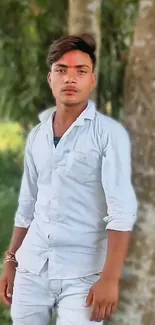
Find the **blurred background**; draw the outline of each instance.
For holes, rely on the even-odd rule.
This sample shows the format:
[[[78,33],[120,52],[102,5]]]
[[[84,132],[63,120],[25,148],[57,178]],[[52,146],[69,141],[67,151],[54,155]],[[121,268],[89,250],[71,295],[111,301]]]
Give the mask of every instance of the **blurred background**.
[[[95,37],[97,44],[97,67],[98,85],[93,97],[100,111],[124,123],[130,134],[132,145],[133,180],[139,203],[139,218],[135,228],[129,254],[125,266],[121,286],[121,294],[118,312],[105,324],[114,325],[140,325],[155,325],[155,194],[155,53],[155,0],[50,0],[0,0],[0,7],[0,262],[0,268],[2,269],[3,254],[9,243],[11,235],[23,168],[23,159],[25,140],[32,127],[38,123],[38,113],[55,104],[50,90],[47,84],[47,74],[46,57],[49,46],[53,40],[63,35],[85,32],[89,32]],[[0,304],[0,325],[11,325],[8,309]]]

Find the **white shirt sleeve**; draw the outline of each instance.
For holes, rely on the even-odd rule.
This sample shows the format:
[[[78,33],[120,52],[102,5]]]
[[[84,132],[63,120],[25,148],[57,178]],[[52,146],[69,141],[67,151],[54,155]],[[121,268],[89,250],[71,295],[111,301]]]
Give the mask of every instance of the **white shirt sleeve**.
[[[34,217],[34,212],[37,195],[37,172],[34,163],[31,151],[31,134],[33,133],[30,133],[27,139],[25,150],[24,165],[24,170],[22,178],[21,186],[20,191],[18,203],[18,208],[15,215],[15,220],[14,225],[15,227],[19,227],[28,228],[30,225]]]
[[[108,135],[107,143],[102,161],[102,182],[105,194],[107,206],[107,216],[103,219],[107,224],[106,229],[111,229],[119,231],[131,231],[137,218],[137,202],[134,190],[131,181],[131,152],[130,141],[128,135],[126,131],[122,126],[118,124],[116,129],[114,128]]]

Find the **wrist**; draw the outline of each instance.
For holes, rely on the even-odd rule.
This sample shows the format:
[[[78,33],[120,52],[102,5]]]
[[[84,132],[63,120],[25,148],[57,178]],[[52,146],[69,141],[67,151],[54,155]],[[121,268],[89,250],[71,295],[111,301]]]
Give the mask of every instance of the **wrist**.
[[[107,281],[115,282],[119,282],[120,280],[120,276],[116,275],[117,274],[109,273],[108,271],[108,273],[103,270],[100,274],[100,278]]]
[[[16,259],[15,254],[9,251],[7,251],[4,255],[4,264],[9,264],[7,263],[11,264],[10,263],[16,267],[18,266],[18,263]]]
[[[6,271],[8,269],[11,270],[9,269],[15,270],[16,270],[16,269],[18,265],[15,263],[11,261],[6,261],[8,262],[5,262],[3,267]]]

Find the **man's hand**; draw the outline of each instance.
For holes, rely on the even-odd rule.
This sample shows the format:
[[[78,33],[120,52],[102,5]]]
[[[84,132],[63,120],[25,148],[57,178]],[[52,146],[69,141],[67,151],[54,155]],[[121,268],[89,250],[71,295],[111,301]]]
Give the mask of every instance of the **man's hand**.
[[[8,262],[4,265],[4,269],[2,275],[0,279],[0,298],[2,299],[3,303],[9,306],[10,306],[12,301],[12,297],[14,281],[16,270],[16,266],[14,262]]]
[[[87,297],[86,304],[85,306],[87,307],[91,305],[92,305],[92,307],[90,319],[92,321],[97,321],[99,322],[110,316],[116,309],[118,301],[119,291],[119,280],[109,278],[103,275],[102,275],[98,281],[92,286]]]

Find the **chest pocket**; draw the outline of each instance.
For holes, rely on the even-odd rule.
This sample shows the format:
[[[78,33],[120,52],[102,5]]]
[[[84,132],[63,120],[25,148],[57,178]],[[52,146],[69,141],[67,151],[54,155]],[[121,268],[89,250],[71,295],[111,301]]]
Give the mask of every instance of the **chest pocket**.
[[[100,181],[101,177],[101,158],[99,154],[93,151],[86,152],[74,151],[76,150],[72,151],[69,153],[68,158],[66,169],[66,176],[74,180],[79,183],[97,182]]]

